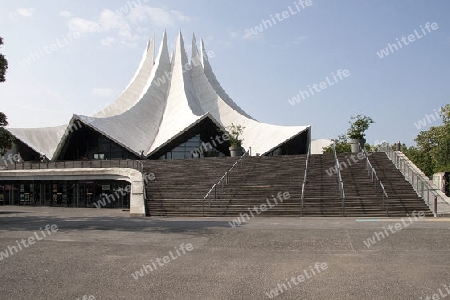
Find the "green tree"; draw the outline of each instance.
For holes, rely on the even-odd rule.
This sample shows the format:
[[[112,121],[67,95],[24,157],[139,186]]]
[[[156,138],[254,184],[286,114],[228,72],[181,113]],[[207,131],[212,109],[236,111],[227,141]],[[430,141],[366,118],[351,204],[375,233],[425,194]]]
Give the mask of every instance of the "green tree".
[[[445,125],[449,125],[450,123],[450,104],[447,104],[447,105],[441,108],[441,112],[440,114],[443,119],[444,126]]]
[[[412,146],[406,149],[402,149],[402,152],[423,172],[428,176],[432,176],[434,168],[434,165],[430,155],[424,152],[419,150],[417,147]]]
[[[0,113],[0,154],[3,156],[6,152],[6,151],[12,147],[14,141],[14,137],[10,134],[11,133],[4,128],[4,127],[8,125],[7,118],[5,114],[1,112]]]
[[[350,126],[347,131],[347,134],[343,134],[339,135],[336,139],[332,139],[332,141],[335,145],[337,153],[351,153],[351,145],[346,138],[353,139],[363,139],[365,135],[365,131],[374,123],[373,119],[367,116],[363,115],[358,115],[356,116],[352,116],[349,122]],[[333,143],[329,146],[323,148],[324,153],[327,154],[333,153]],[[368,151],[375,149],[377,149],[377,145],[371,146],[366,143],[363,147]]]
[[[365,131],[370,127],[370,125],[374,123],[373,119],[367,116],[363,115],[359,115],[355,116],[352,116],[350,122],[349,120],[350,126],[347,132],[347,136],[351,139],[364,139],[365,135]]]
[[[6,71],[8,68],[8,63],[6,59],[3,54],[0,53],[0,82],[4,82],[5,81],[5,77]],[[3,39],[4,38],[0,37],[0,48],[3,44]]]
[[[437,172],[450,171],[450,104],[447,104],[445,107],[441,108],[441,114],[443,125],[430,127],[428,131],[421,131],[415,140],[418,147],[410,147],[405,153],[411,161],[413,161],[426,175],[430,177]]]
[[[5,154],[7,149],[11,148],[14,140],[13,136],[7,131],[4,127],[8,125],[7,117],[4,113],[0,112],[0,154],[3,155]],[[0,82],[4,82],[5,81],[5,77],[6,71],[8,67],[8,63],[6,59],[3,54],[0,53]],[[0,46],[3,45],[3,40],[0,36]]]
[[[228,133],[229,137],[230,145],[233,147],[238,146],[236,147],[241,147],[243,140],[241,137],[245,128],[242,125],[230,123],[232,124],[228,126],[227,125],[226,129]]]
[[[340,134],[336,139],[332,139],[332,142],[335,143],[336,151],[338,153],[350,153],[351,151],[351,146],[347,141],[347,136],[344,134]],[[323,148],[324,154],[330,154],[334,153],[333,150],[333,144],[329,145],[331,146],[325,147]]]

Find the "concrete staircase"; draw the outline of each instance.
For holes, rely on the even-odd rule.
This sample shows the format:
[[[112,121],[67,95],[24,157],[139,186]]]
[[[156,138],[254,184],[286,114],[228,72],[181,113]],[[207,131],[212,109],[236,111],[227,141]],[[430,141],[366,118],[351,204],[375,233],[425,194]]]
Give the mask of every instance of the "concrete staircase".
[[[383,205],[380,187],[376,187],[376,184],[372,182],[371,177],[369,177],[365,158],[362,160],[357,159],[356,155],[346,154],[339,154],[337,155],[341,168],[341,174],[345,191],[345,212],[346,216],[365,216],[378,217],[387,216],[387,213]],[[378,194],[376,189],[376,188],[378,188]]]
[[[376,171],[380,180],[382,181],[389,198],[388,209],[389,207],[389,216],[403,216],[410,214],[414,211],[424,211],[427,216],[434,216],[423,200],[419,197],[410,184],[383,151],[372,154],[369,159]]]
[[[209,158],[189,160],[157,161],[144,161],[144,173],[155,173],[156,179],[146,185],[147,200],[146,202],[147,216],[238,216],[247,212],[248,216],[255,206],[267,205],[267,210],[260,212],[260,216],[301,216],[301,211],[303,216],[343,216],[344,212],[337,182],[337,176],[333,169],[335,165],[333,155],[311,155],[308,168],[303,210],[301,206],[301,190],[307,155],[294,155],[296,156],[256,157],[247,157],[229,174],[229,185],[218,186],[215,198],[213,192],[207,200],[203,201],[205,195],[214,183],[233,165],[237,158]],[[350,154],[339,154],[338,159],[342,162],[347,162],[347,166],[342,166],[341,173],[346,196],[345,207],[345,216],[372,217],[387,216],[381,197],[375,193],[375,188],[367,172],[365,160],[354,162],[348,159]],[[375,153],[369,158],[386,188],[389,198],[389,216],[405,216],[415,210],[425,211],[428,215],[432,215],[425,204],[415,193],[413,189],[384,153]],[[289,193],[289,199],[280,197],[280,193]]]
[[[305,196],[303,216],[369,216],[373,217],[386,216],[386,212],[383,207],[380,195],[375,192],[375,187],[370,178],[368,177],[365,160],[352,160],[350,154],[338,154],[337,156],[340,164],[342,181],[344,186],[345,198],[344,206],[340,196],[339,187],[337,179],[337,172],[333,155],[311,155],[307,176],[307,183],[305,189]]]
[[[146,185],[146,207],[147,215],[152,216],[175,216],[179,215],[188,216],[203,216],[203,198],[214,183],[233,165],[237,158],[225,157],[220,158],[189,159],[183,160],[149,160],[143,161],[144,165],[144,173],[155,173],[155,180],[149,181]]]
[[[205,216],[213,216],[238,215],[241,213],[249,213],[248,208],[260,207],[263,203],[267,205],[268,209],[260,214],[266,216],[299,216],[300,206],[301,187],[305,165],[306,156],[289,156],[269,157],[263,156],[261,157],[246,157],[242,167],[232,174],[232,180],[231,184],[224,187],[223,193],[220,193],[218,198],[211,197],[210,201],[211,205],[206,212]],[[281,196],[285,193],[288,197]]]
[[[337,181],[336,172],[330,175],[326,172],[331,170],[335,166],[334,155],[324,154],[326,155],[311,155],[310,157],[307,175],[307,179],[304,192],[305,196],[303,210],[303,216],[342,216],[343,212],[341,199],[339,191],[339,186]]]

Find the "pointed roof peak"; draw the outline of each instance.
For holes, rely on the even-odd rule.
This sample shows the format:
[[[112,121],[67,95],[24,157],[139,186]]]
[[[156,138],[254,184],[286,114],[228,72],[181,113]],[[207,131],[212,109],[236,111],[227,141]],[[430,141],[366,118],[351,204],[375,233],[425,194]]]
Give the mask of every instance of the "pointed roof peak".
[[[187,60],[187,56],[185,48],[184,41],[181,31],[180,31],[178,36],[175,48],[175,53],[180,53],[178,54],[182,55],[183,59],[186,57]]]
[[[148,52],[152,44],[154,44],[155,39],[155,35],[153,33],[153,36],[147,40],[147,42],[146,46],[147,52]]]
[[[169,59],[169,63],[170,62],[168,46],[167,39],[166,30],[164,30],[160,46],[158,53],[158,57],[160,58],[161,56],[166,57]]]
[[[155,34],[153,34],[153,35],[147,42],[147,52],[152,51],[153,51],[154,54],[155,44]]]
[[[181,28],[178,34],[177,41],[177,42],[181,41],[184,45],[184,40],[183,35],[181,31]]]
[[[167,35],[166,30],[164,30],[161,42],[160,49],[161,54],[162,52],[166,53],[166,54],[169,58],[169,63],[170,61],[169,52],[167,39]]]
[[[201,59],[203,66],[205,66],[205,62],[207,62],[209,58],[208,59],[207,53],[205,49],[205,44],[203,39],[200,39],[200,48],[201,54],[200,52]]]
[[[174,52],[175,53],[179,53],[183,55],[184,57],[186,54],[184,42],[183,35],[182,37],[181,29],[180,31],[177,38],[175,47]]]
[[[192,50],[191,61],[195,59],[199,60],[199,53],[196,40],[195,34],[193,34],[192,41]]]
[[[166,30],[164,30],[162,38],[162,42],[165,43],[167,43],[167,35]]]

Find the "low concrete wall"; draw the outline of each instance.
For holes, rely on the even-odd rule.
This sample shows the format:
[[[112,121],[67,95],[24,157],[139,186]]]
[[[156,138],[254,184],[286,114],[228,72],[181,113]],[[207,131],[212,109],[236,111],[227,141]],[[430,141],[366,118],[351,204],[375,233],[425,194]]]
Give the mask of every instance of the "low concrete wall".
[[[142,173],[134,169],[124,168],[69,168],[67,169],[51,169],[29,170],[22,170],[0,171],[0,180],[16,181],[25,180],[121,180],[129,182],[131,186],[130,203],[130,217],[145,217],[145,209],[144,190],[143,177]]]
[[[436,187],[442,191],[443,189],[443,177],[445,174],[445,172],[438,172],[440,173],[435,173],[433,176],[433,183]]]
[[[423,180],[430,184],[430,186],[434,188],[436,193],[439,195],[437,203],[438,211],[437,210],[438,215],[449,214],[450,214],[450,197],[447,197],[438,186],[436,186],[435,182],[431,180],[403,153],[400,151],[396,151],[397,155],[401,157],[411,165],[412,169],[421,176]],[[405,179],[409,182],[409,181],[406,177]],[[431,205],[430,208],[432,209]],[[426,203],[425,199],[424,200]]]

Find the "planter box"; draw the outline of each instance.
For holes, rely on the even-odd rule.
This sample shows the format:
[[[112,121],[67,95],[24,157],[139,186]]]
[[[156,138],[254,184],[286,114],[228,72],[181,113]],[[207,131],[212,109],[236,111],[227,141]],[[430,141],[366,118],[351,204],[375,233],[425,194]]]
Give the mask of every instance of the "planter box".
[[[241,147],[235,146],[233,147],[229,147],[230,152],[230,156],[233,157],[239,157],[243,155],[243,148]]]
[[[360,146],[362,150],[363,148],[364,150],[364,146],[366,141],[365,139],[350,139],[349,142],[351,145],[351,149],[352,153],[356,153],[360,152]]]

